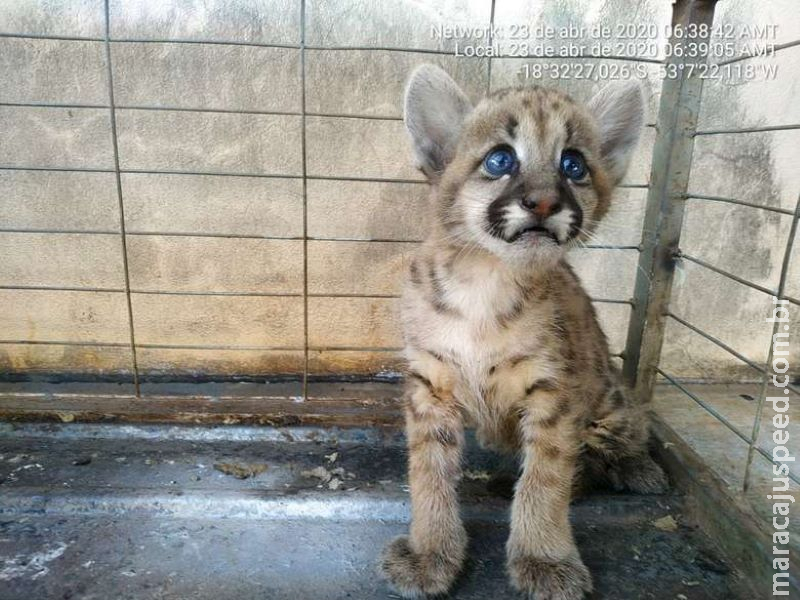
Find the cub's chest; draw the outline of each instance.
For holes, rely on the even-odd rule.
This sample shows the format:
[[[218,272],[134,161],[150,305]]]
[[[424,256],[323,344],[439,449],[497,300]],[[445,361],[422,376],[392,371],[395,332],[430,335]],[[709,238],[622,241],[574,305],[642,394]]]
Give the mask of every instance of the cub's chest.
[[[417,350],[425,350],[448,365],[461,385],[478,395],[492,388],[492,375],[505,373],[508,364],[540,359],[544,362],[550,354],[547,349],[552,343],[552,329],[555,313],[549,281],[545,279],[524,277],[495,262],[473,258],[450,262],[428,255],[419,257],[404,292],[403,319],[410,356]]]
[[[413,344],[448,358],[464,366],[488,368],[511,358],[526,354],[534,354],[540,347],[553,319],[549,305],[538,301],[534,294],[522,289],[515,283],[511,284],[488,273],[484,279],[466,278],[442,280],[438,288],[438,296],[434,303],[422,290],[410,289],[404,306],[406,334]]]
[[[431,322],[431,327],[427,333],[427,341],[433,351],[441,355],[449,357],[452,361],[464,368],[470,367],[488,371],[492,367],[520,355],[530,355],[535,353],[539,347],[535,323],[529,318],[520,318],[518,323],[510,324],[502,324],[495,321],[477,321],[465,319],[438,319]]]

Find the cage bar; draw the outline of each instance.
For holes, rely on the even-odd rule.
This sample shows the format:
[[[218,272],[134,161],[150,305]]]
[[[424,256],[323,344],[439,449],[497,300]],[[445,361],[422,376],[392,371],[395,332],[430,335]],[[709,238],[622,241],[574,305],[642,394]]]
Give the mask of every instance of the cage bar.
[[[749,444],[751,443],[751,438],[732,423],[711,405],[685,387],[679,380],[664,371],[660,367],[656,367],[656,372],[662,376],[673,385],[676,387],[724,425],[733,433],[743,441]]]
[[[763,375],[767,375],[769,373],[767,369],[741,354],[717,338],[695,326],[671,312],[669,312],[667,316],[709,341],[713,343]],[[797,394],[800,394],[800,388],[790,383],[787,386],[787,388]]]
[[[755,55],[747,55],[739,56],[720,61],[717,64],[721,66],[752,59],[763,58]],[[795,40],[793,41],[775,45],[773,49],[774,52],[800,45],[800,40]]]
[[[736,199],[729,198],[711,195],[698,194],[689,192],[685,196],[686,199],[695,199],[734,204],[761,210],[778,213],[791,216],[794,214],[792,210],[771,206],[761,205]]]
[[[702,77],[690,76],[689,69],[678,69],[677,78],[667,78],[663,80],[651,170],[650,181],[634,295],[634,307],[628,330],[623,373],[625,381],[635,389],[638,396],[644,400],[651,398],[664,336],[665,316],[670,297],[675,263],[674,253],[679,243],[692,160],[693,148],[703,82]],[[711,28],[716,0],[678,0],[673,9],[673,26],[706,25],[697,29],[706,34],[694,40],[699,44],[707,41]],[[686,42],[682,36],[673,35],[670,43],[677,47],[684,47]],[[667,63],[686,63],[686,59],[672,55]],[[704,63],[707,57],[700,57],[689,62]]]
[[[715,266],[703,260],[688,254],[677,248],[673,255],[677,259],[683,259],[696,264],[749,288],[754,289],[768,295],[775,295],[776,291],[754,283],[740,277],[724,269]]]
[[[725,129],[719,129],[699,130],[694,133],[695,136],[717,135],[726,134],[737,134],[780,131],[795,130],[800,129],[800,124],[787,124],[785,125],[780,125],[756,127]]]
[[[752,461],[760,433],[762,415],[766,400],[772,374],[770,368],[774,359],[775,343],[775,337],[779,328],[779,321],[774,321],[769,343],[768,354],[764,370],[764,374],[753,424],[747,459],[744,472],[743,488],[746,492],[750,484]],[[800,195],[798,195],[795,211],[787,241],[781,266],[781,273],[777,292],[774,296],[779,302],[783,300],[786,287],[791,256],[800,218]]]
[[[131,356],[131,365],[135,394],[138,399],[141,395],[139,372],[136,349],[133,309],[130,288],[130,279],[126,232],[124,203],[121,178],[114,94],[113,72],[110,37],[110,15],[109,0],[105,0],[104,5],[105,36],[104,45],[106,62],[110,120],[111,130],[113,159],[119,215],[120,231],[119,230],[123,262],[123,272]]]
[[[308,154],[307,150],[306,93],[306,0],[300,0],[300,68],[301,90],[301,130],[302,180],[303,224],[303,362],[302,385],[302,396],[304,400],[308,400],[309,366],[309,310],[308,275],[309,271],[308,262],[308,209],[307,164]]]

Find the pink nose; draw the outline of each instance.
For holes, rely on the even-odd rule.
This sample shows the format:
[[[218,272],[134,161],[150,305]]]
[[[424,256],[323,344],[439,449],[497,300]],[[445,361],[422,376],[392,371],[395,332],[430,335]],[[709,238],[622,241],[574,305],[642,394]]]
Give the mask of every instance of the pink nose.
[[[527,197],[522,200],[522,206],[531,211],[542,220],[547,218],[556,212],[557,212],[560,207],[557,198],[554,196],[549,195],[545,196],[531,197]]]

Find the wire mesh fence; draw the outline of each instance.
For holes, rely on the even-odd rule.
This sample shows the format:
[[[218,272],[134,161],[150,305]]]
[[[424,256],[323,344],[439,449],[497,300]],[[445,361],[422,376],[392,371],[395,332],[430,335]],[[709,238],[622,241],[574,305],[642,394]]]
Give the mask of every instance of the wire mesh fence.
[[[395,255],[406,255],[424,236],[414,226],[380,236],[380,227],[349,233],[341,228],[326,236],[320,225],[327,217],[310,204],[311,184],[334,183],[403,185],[423,190],[427,187],[419,174],[408,168],[403,156],[396,160],[400,168],[380,166],[367,173],[349,172],[342,168],[328,169],[316,159],[319,149],[308,141],[309,129],[324,128],[331,122],[392,124],[389,132],[392,142],[404,143],[398,107],[334,112],[309,109],[310,102],[320,107],[320,66],[307,58],[312,52],[317,63],[322,56],[365,55],[369,57],[412,54],[416,62],[452,55],[452,49],[425,47],[425,43],[412,47],[379,44],[309,44],[306,39],[307,6],[301,2],[297,43],[208,38],[114,35],[115,28],[127,25],[115,23],[115,9],[120,11],[119,21],[124,21],[124,10],[112,2],[104,4],[103,35],[54,35],[25,32],[1,32],[0,38],[15,43],[22,39],[38,42],[94,43],[102,46],[107,88],[105,102],[54,102],[25,97],[3,98],[0,108],[40,111],[105,111],[111,123],[111,161],[106,155],[95,160],[105,166],[74,164],[51,159],[27,162],[7,151],[0,172],[65,173],[106,173],[115,177],[118,223],[111,227],[73,228],[59,224],[55,227],[0,224],[0,234],[30,238],[39,235],[44,244],[73,236],[97,238],[108,251],[111,235],[120,238],[123,276],[112,278],[117,285],[76,285],[72,284],[1,282],[0,290],[11,292],[65,292],[125,295],[128,341],[97,339],[54,339],[7,335],[0,341],[4,346],[31,345],[128,348],[135,396],[141,395],[139,380],[143,367],[138,357],[142,350],[171,350],[280,352],[302,353],[289,366],[289,374],[301,377],[306,396],[308,379],[316,370],[309,354],[327,352],[382,353],[393,358],[378,362],[392,372],[400,346],[398,334],[370,331],[361,344],[355,335],[326,336],[314,331],[314,303],[340,299],[348,301],[367,299],[363,312],[379,312],[378,321],[390,321],[388,304],[398,297],[397,284],[351,286],[339,281],[321,283],[320,269],[332,264],[327,257],[338,252],[351,252],[355,255],[385,253],[379,246],[390,248]],[[297,68],[297,82],[288,84],[298,95],[275,109],[232,106],[243,102],[236,98],[180,98],[180,104],[168,92],[161,95],[167,100],[156,104],[122,101],[147,97],[136,88],[149,83],[135,80],[138,68],[132,68],[127,54],[138,46],[161,49],[188,46],[195,48],[248,48],[292,51],[296,56],[289,69]],[[298,158],[290,167],[253,169],[251,163],[231,169],[218,168],[212,161],[198,168],[184,168],[193,161],[184,159],[182,168],[149,167],[147,153],[130,158],[132,145],[125,131],[141,114],[167,115],[157,125],[179,128],[173,121],[182,114],[297,118]],[[228,178],[234,180],[297,181],[301,212],[292,229],[271,233],[226,231],[224,227],[183,228],[170,221],[136,220],[135,177]],[[217,287],[177,284],[169,279],[177,267],[154,283],[140,273],[148,267],[140,256],[140,239],[150,244],[155,239],[176,239],[233,240],[298,244],[271,247],[270,251],[302,258],[279,266],[286,271],[292,270],[291,285],[257,285],[247,281]],[[145,311],[143,297],[272,298],[291,303],[293,315],[274,315],[273,321],[291,321],[292,335],[271,336],[275,343],[246,343],[216,335],[216,343],[176,340],[143,333],[147,328],[137,322]],[[475,86],[475,96],[493,87],[491,71],[492,59],[458,59],[475,64],[467,70],[485,83]],[[587,250],[637,253],[640,245],[633,243],[587,243]],[[630,298],[596,293],[595,303],[623,308],[631,306]],[[472,4],[474,11],[492,21],[496,7],[490,2]],[[633,181],[620,186],[629,190],[647,190],[647,183]],[[399,280],[399,268],[381,274]],[[322,313],[316,328],[329,326]],[[163,262],[165,257],[152,252],[150,258]],[[607,59],[640,60],[636,57],[611,57]],[[352,137],[364,136],[363,131],[350,131]],[[641,62],[657,63],[661,61],[642,57]],[[179,66],[184,59],[171,57]],[[24,297],[9,302],[26,303]],[[402,79],[406,68],[396,74]],[[393,216],[384,212],[387,222]],[[381,128],[373,133],[386,134]]]
[[[116,209],[86,226],[63,218],[0,222],[0,235],[12,236],[15,247],[42,235],[33,251],[86,248],[119,265],[105,277],[47,278],[25,281],[12,271],[0,283],[6,305],[36,304],[35,293],[92,294],[98,301],[75,300],[59,314],[86,312],[96,321],[111,320],[105,337],[87,329],[50,328],[51,336],[20,324],[6,327],[0,347],[37,346],[126,350],[103,369],[129,372],[135,397],[142,397],[140,379],[185,359],[184,370],[204,370],[204,360],[165,354],[142,358],[147,351],[241,352],[276,357],[261,364],[259,373],[287,374],[300,380],[300,397],[309,397],[308,383],[317,373],[345,373],[363,354],[379,355],[371,370],[393,372],[401,342],[391,317],[403,260],[425,234],[413,222],[427,185],[396,146],[404,142],[398,102],[372,102],[341,90],[360,83],[357,77],[330,76],[345,67],[364,72],[365,95],[397,94],[402,82],[369,81],[369,64],[392,64],[399,80],[414,61],[451,59],[454,49],[409,35],[410,45],[399,44],[392,34],[369,37],[360,30],[347,28],[356,14],[371,10],[354,2],[339,21],[322,22],[329,5],[304,1],[275,8],[287,17],[280,34],[237,37],[224,29],[209,35],[164,35],[164,28],[141,29],[119,3],[107,0],[92,26],[78,33],[14,30],[12,18],[0,37],[17,55],[32,61],[44,46],[26,49],[23,43],[84,45],[96,71],[86,93],[64,93],[60,99],[32,83],[8,87],[0,97],[0,121],[12,132],[0,150],[0,173],[81,174],[111,178]],[[697,128],[703,81],[684,74],[658,81],[653,97],[660,110],[658,120],[649,124],[642,169],[619,187],[628,193],[645,195],[641,242],[588,244],[588,250],[629,254],[638,279],[632,294],[607,292],[601,284],[592,294],[597,305],[621,308],[629,322],[626,346],[615,349],[628,382],[649,398],[659,377],[678,388],[748,445],[745,487],[754,455],[774,460],[759,443],[762,415],[772,370],[773,344],[764,363],[670,306],[675,265],[689,263],[781,301],[799,305],[789,285],[799,210],[692,188],[690,176],[696,139],[799,130],[797,122]],[[688,202],[738,206],[791,219],[777,286],[755,282],[680,246],[682,223]],[[751,369],[762,385],[752,426],[743,430],[659,361],[669,321],[711,343]],[[255,219],[252,212],[235,210],[232,219],[188,219],[164,209],[159,220],[141,217],[153,204],[136,183],[146,177],[158,178],[164,194],[190,188],[200,179],[241,187],[241,196],[267,194],[258,183],[281,184],[280,210],[271,213],[281,224]],[[180,89],[173,70],[154,82],[142,74],[142,58],[159,51],[166,62],[209,76],[215,68],[197,64],[229,64],[247,58],[236,51],[279,51],[278,63],[245,61],[246,68],[280,65],[281,76],[229,95],[230,79],[217,90],[201,86],[200,93]],[[491,58],[458,58],[473,95],[518,82],[509,64],[517,59],[506,49]],[[25,137],[38,135],[36,123],[56,124],[66,119],[70,128],[96,132],[55,148],[27,151]],[[469,15],[492,26],[516,15],[509,2],[467,2]],[[678,2],[673,20],[714,23],[714,2]],[[686,58],[611,54],[595,61],[634,62],[656,67],[686,62]],[[218,271],[198,280],[184,274],[186,269],[201,271],[214,256],[230,265],[228,279]],[[374,210],[372,224],[351,227],[349,212]],[[110,138],[84,158],[71,152],[104,137],[106,119]],[[361,196],[379,198],[385,190],[360,186],[397,186],[385,202],[359,204]],[[270,278],[258,277],[247,252],[269,263]],[[338,185],[355,186],[337,203],[326,203]],[[391,205],[401,194],[417,202],[404,213]],[[373,277],[363,276],[378,255],[388,266]],[[174,240],[207,240],[198,253]],[[774,45],[773,53],[790,52],[800,39]],[[220,316],[251,310],[249,322]],[[753,58],[743,55],[716,62],[731,66]],[[319,359],[324,352],[350,356],[345,361]],[[239,334],[248,327],[264,327],[265,335]],[[654,18],[667,25],[670,15],[661,8]],[[178,325],[169,324],[192,310],[197,314]],[[156,265],[161,276],[149,278],[142,274]],[[245,142],[233,147],[226,130]],[[174,264],[167,257],[175,251],[184,257]],[[545,60],[547,55],[533,53],[527,60]],[[180,56],[183,47],[201,54]],[[352,256],[350,262],[336,261],[336,255]],[[266,139],[250,143],[253,136],[263,133]],[[194,303],[159,299],[197,299]],[[796,382],[786,388],[798,395]]]
[[[733,282],[769,296],[775,304],[790,303],[796,305],[798,300],[787,294],[787,284],[800,214],[800,196],[796,199],[793,209],[767,205],[741,199],[691,191],[690,174],[697,157],[693,155],[696,139],[703,136],[742,135],[764,132],[797,131],[799,126],[793,123],[723,128],[697,128],[703,78],[692,78],[685,73],[674,80],[665,80],[658,124],[660,136],[656,141],[650,192],[635,300],[640,310],[635,309],[628,335],[626,374],[628,380],[644,397],[652,397],[659,376],[678,389],[747,445],[746,459],[740,464],[742,488],[746,492],[751,483],[753,459],[757,454],[776,466],[781,464],[764,446],[759,444],[764,410],[775,369],[773,362],[780,322],[772,323],[765,362],[755,360],[705,330],[702,325],[681,317],[671,305],[671,292],[675,271],[688,262]],[[791,219],[785,244],[778,259],[779,271],[778,284],[774,288],[759,284],[697,256],[680,246],[686,202],[722,203],[787,216]],[[676,323],[752,369],[761,383],[749,432],[737,424],[712,402],[690,388],[689,383],[660,365],[667,320]],[[714,18],[714,2],[677,3],[673,23],[703,27],[706,35],[694,40],[673,39],[671,43],[687,48],[695,41],[707,49],[715,25],[720,21]],[[671,59],[675,64],[697,66],[710,61],[707,53],[698,55],[697,60],[687,62],[684,53]],[[800,388],[787,377],[779,392],[798,395]],[[773,52],[798,46],[797,40],[775,45]],[[748,59],[748,55],[717,62],[724,66]],[[789,469],[788,478],[800,484],[797,473]]]

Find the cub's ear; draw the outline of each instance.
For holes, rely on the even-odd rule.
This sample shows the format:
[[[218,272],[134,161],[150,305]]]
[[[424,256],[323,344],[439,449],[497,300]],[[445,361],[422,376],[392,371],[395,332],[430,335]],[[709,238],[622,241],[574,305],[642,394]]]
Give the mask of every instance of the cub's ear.
[[[411,136],[417,164],[429,179],[433,180],[443,171],[452,158],[463,121],[472,108],[470,101],[448,74],[434,65],[426,64],[420,66],[413,71],[406,86],[404,105],[404,118],[406,126]]]
[[[602,159],[613,185],[618,184],[626,173],[631,157],[639,139],[642,130],[644,117],[644,100],[641,85],[634,81],[609,84],[602,89],[591,99],[588,105],[590,111],[594,116],[599,127]]]

